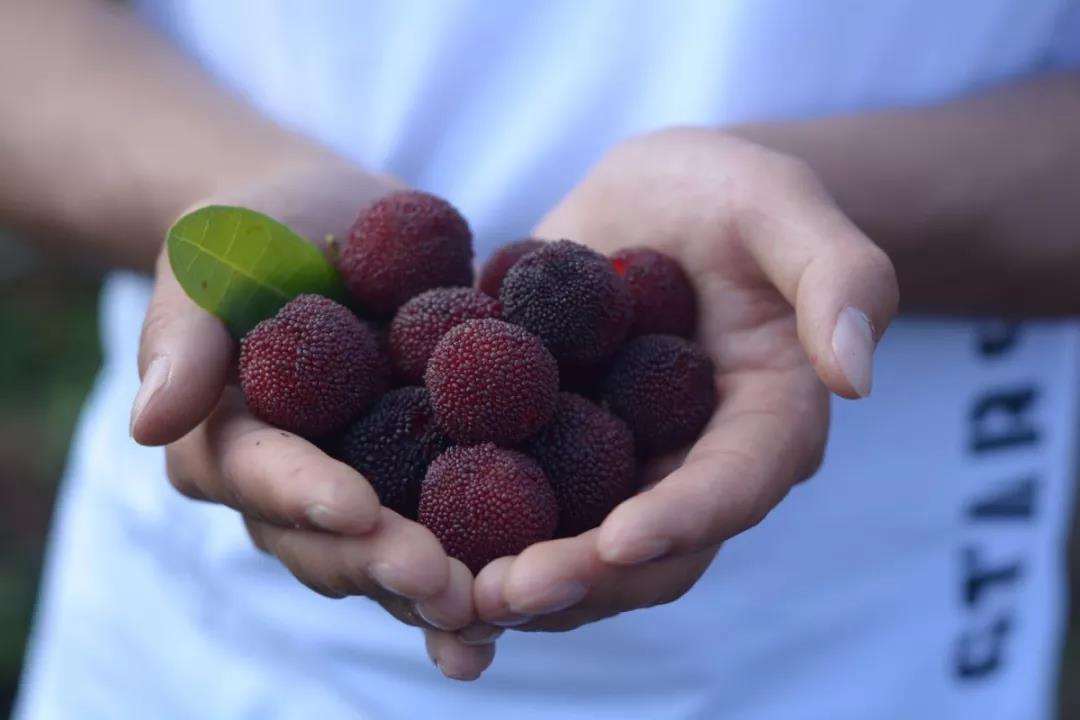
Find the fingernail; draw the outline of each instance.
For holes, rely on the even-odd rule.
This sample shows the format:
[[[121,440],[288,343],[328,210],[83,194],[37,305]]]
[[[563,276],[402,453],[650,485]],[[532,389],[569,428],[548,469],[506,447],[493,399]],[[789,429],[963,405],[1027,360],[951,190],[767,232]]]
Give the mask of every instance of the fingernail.
[[[525,599],[523,603],[515,603],[515,607],[526,608],[531,614],[547,614],[559,612],[581,601],[589,590],[585,584],[577,581],[562,581]]]
[[[476,622],[458,632],[458,637],[462,643],[469,645],[484,645],[493,643],[504,631],[502,628],[494,626],[488,623]]]
[[[666,554],[670,551],[672,544],[669,538],[641,538],[603,544],[599,549],[602,560],[608,563],[630,565],[644,563],[658,558]]]
[[[397,573],[389,563],[372,563],[368,568],[369,577],[384,589],[389,592],[403,597],[407,597],[407,595],[394,580],[393,575]]]
[[[451,622],[440,616],[439,612],[433,608],[429,607],[425,609],[424,603],[418,602],[414,604],[414,610],[424,622],[440,630],[449,631],[453,629]]]
[[[854,391],[861,397],[866,397],[871,392],[874,343],[873,333],[870,322],[866,314],[848,305],[839,313],[833,335],[832,349],[842,372]]]
[[[144,374],[142,382],[133,402],[129,425],[129,434],[133,436],[135,427],[139,418],[152,398],[167,383],[170,372],[170,360],[165,356],[158,355],[151,361]]]
[[[529,615],[515,614],[508,614],[502,618],[489,621],[494,625],[505,628],[515,627],[526,623],[532,620],[533,616]]]

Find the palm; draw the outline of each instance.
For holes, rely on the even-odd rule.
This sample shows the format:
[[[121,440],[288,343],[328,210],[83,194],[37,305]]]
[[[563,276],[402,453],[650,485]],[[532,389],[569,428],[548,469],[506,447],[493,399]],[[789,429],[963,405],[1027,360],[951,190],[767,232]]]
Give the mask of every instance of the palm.
[[[399,620],[424,628],[428,650],[447,676],[474,678],[492,661],[493,645],[465,646],[452,630],[462,630],[469,639],[492,638],[492,629],[473,622],[472,575],[464,565],[448,558],[436,538],[425,528],[379,506],[375,492],[360,474],[296,435],[279,432],[249,413],[237,389],[225,387],[236,349],[220,321],[195,306],[181,290],[166,260],[160,259],[153,303],[146,318],[141,349],[142,370],[166,357],[171,364],[170,378],[136,414],[132,435],[146,444],[165,444],[170,482],[187,495],[232,506],[243,514],[256,546],[276,556],[297,578],[319,592],[332,596],[365,595],[379,602]],[[340,162],[329,162],[303,171],[293,170],[212,198],[208,202],[245,205],[283,221],[316,244],[330,235],[342,237],[362,206],[394,188],[393,184],[361,173]]]
[[[699,440],[680,454],[658,460],[645,470],[650,488],[616,507],[600,528],[579,536],[533,546],[514,559],[497,560],[477,577],[477,608],[483,618],[511,614],[544,615],[523,627],[558,631],[619,612],[675,599],[695,583],[723,541],[757,523],[781,500],[793,484],[813,473],[821,459],[828,429],[828,388],[850,397],[858,391],[844,373],[831,337],[839,312],[854,300],[884,327],[895,308],[895,282],[889,262],[843,218],[820,189],[767,152],[709,131],[675,131],[632,141],[610,154],[540,225],[534,234],[544,238],[570,237],[606,253],[630,246],[648,245],[678,259],[690,275],[699,299],[698,339],[716,363],[720,405]]]

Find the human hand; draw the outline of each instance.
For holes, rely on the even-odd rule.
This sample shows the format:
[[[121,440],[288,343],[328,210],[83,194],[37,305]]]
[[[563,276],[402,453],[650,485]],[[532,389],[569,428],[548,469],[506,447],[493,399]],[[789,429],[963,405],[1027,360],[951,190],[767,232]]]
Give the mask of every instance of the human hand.
[[[499,559],[480,571],[475,583],[477,613],[485,621],[527,630],[563,631],[625,611],[672,601],[685,593],[705,571],[722,542],[760,522],[794,484],[816,472],[823,456],[829,420],[828,390],[851,399],[870,393],[873,349],[898,308],[898,288],[891,261],[841,213],[812,173],[801,162],[714,130],[673,129],[637,138],[616,147],[542,222],[534,234],[543,238],[572,238],[607,254],[625,246],[648,245],[677,258],[692,277],[699,299],[698,340],[716,361],[720,406],[701,436],[688,450],[655,461],[644,469],[644,481],[655,485],[617,506],[600,527],[578,536],[535,544],[516,557]]]
[[[223,504],[240,511],[256,547],[277,557],[303,584],[326,596],[363,595],[375,600],[399,620],[423,629],[431,658],[449,678],[476,678],[493,659],[496,628],[475,622],[471,573],[461,562],[448,558],[437,539],[424,527],[380,506],[376,493],[362,476],[306,440],[260,421],[247,410],[241,392],[231,381],[237,346],[221,322],[192,302],[179,285],[163,252],[158,260],[154,293],[144,324],[138,361],[143,383],[132,409],[131,434],[142,445],[165,445],[167,472],[172,485],[188,497]],[[317,244],[329,234],[341,238],[362,207],[397,187],[390,181],[364,174],[335,160],[296,171],[290,171],[246,188],[212,198],[212,202],[246,206],[278,219]]]

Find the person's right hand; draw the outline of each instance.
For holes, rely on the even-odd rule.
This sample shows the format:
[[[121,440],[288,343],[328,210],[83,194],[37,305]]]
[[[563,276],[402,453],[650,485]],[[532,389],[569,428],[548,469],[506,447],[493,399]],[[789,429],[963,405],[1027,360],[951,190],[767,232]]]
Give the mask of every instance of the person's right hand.
[[[224,504],[242,513],[255,546],[277,557],[303,584],[331,598],[362,594],[378,602],[399,620],[424,629],[429,655],[443,673],[454,679],[474,679],[492,662],[498,629],[475,621],[472,574],[462,563],[447,556],[436,538],[424,527],[380,506],[376,493],[361,475],[302,438],[270,426],[251,415],[238,388],[231,384],[237,346],[219,320],[196,305],[182,290],[163,251],[158,260],[153,298],[144,323],[139,355],[142,385],[132,405],[131,436],[143,445],[165,445],[167,472],[172,485],[188,497]],[[334,160],[200,202],[240,205],[266,213],[317,243],[330,234],[341,239],[360,208],[396,187],[389,181],[367,175]]]

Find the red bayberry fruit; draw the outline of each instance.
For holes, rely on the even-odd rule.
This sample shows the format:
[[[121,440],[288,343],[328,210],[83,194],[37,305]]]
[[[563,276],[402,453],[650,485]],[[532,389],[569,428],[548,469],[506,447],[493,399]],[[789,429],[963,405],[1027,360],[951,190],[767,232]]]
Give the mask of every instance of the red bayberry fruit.
[[[248,406],[254,415],[275,426],[311,438],[334,432],[359,414],[386,389],[386,360],[380,355],[374,332],[345,307],[325,297],[307,294],[292,299],[274,317],[262,321],[242,338],[239,362],[240,383]]]
[[[623,421],[582,397],[566,392],[560,394],[555,413],[551,421],[525,443],[523,449],[540,464],[552,487],[559,505],[560,521],[557,534],[563,536],[577,535],[599,525],[612,509],[635,490],[635,451],[632,433]]]
[[[415,295],[435,287],[472,285],[472,264],[471,233],[466,221],[454,207],[436,196],[416,191],[405,191],[392,194],[377,201],[361,213],[351,229],[338,261],[338,267],[354,298],[365,312],[378,319],[390,318],[399,306]]]
[[[513,265],[523,256],[541,247],[545,244],[542,240],[531,238],[525,238],[505,245],[497,249],[484,264],[479,275],[478,288],[492,297],[498,297],[504,277]]]
[[[398,378],[407,383],[418,384],[422,382],[427,363],[437,343],[450,329],[467,320],[499,317],[501,313],[498,301],[478,290],[470,288],[454,287],[429,290],[409,300],[398,311],[390,327],[389,341],[390,358]]]
[[[549,420],[554,409],[558,390],[558,370],[555,360],[540,340],[520,327],[497,319],[468,320],[447,332],[438,343],[428,363],[425,378],[439,426],[458,443],[470,443],[488,441],[509,443],[521,440],[534,432]]]
[[[718,401],[714,365],[706,353],[695,344],[682,338],[668,335],[645,335],[630,341],[616,356],[604,384],[603,405],[627,423],[633,433],[639,452],[646,456],[653,456],[676,449],[696,439],[714,412]]]
[[[421,484],[430,463],[451,445],[449,438],[436,428],[427,390],[419,387],[407,387],[389,392],[380,399],[369,412],[350,426],[340,444],[339,457],[363,475],[376,491],[383,505],[410,519],[416,519]]]
[[[622,249],[612,256],[612,263],[615,269],[626,281],[634,302],[634,320],[629,332],[630,336],[649,334],[671,334],[689,338],[693,336],[697,319],[697,302],[693,286],[681,265],[671,257],[652,249],[644,247]]]
[[[437,458],[430,466],[422,486],[418,519],[436,535],[449,555],[460,560],[475,574],[495,558],[518,554],[528,546],[552,538],[558,522],[558,509],[554,494],[542,470],[532,459],[521,453],[500,448],[490,442],[475,446],[451,448]]]
[[[521,326],[541,338],[561,364],[572,367],[598,364],[612,355],[622,343],[632,320],[632,298],[625,282],[618,275],[607,258],[587,247],[566,239],[546,244],[524,256],[510,269],[503,282],[500,294],[505,319]]]

